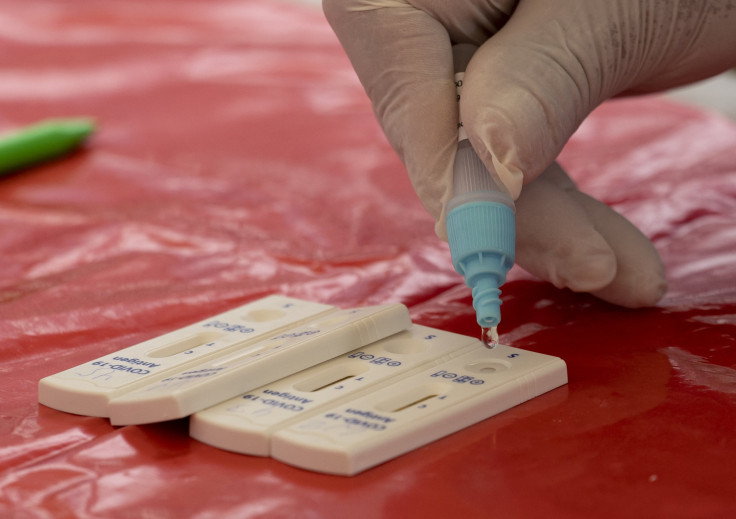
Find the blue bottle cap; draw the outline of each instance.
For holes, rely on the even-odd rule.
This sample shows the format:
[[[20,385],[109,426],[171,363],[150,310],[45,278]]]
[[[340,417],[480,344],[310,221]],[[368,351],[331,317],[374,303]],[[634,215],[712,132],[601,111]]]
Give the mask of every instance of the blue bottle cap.
[[[501,319],[500,308],[501,303],[499,287],[505,282],[507,273],[513,265],[515,256],[515,215],[511,208],[501,203],[484,201],[476,201],[457,206],[448,213],[447,218],[448,239],[454,267],[458,273],[464,276],[466,284],[472,289],[473,303],[479,325],[484,328],[498,326]]]

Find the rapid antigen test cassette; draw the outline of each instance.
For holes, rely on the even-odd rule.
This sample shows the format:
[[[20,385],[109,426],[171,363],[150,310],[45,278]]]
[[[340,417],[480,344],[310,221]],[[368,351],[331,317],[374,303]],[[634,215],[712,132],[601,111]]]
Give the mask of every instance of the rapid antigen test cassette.
[[[338,310],[309,323],[292,328],[208,362],[202,362],[111,400],[108,405],[111,423],[115,425],[140,424],[184,417],[243,392],[273,381],[400,331],[411,325],[406,308],[402,305],[388,305],[347,310]]]
[[[411,329],[226,401],[193,415],[190,421],[190,435],[203,442],[224,449],[250,455],[268,456],[301,468],[338,475],[353,475],[520,404],[566,383],[566,364],[559,358],[501,345],[489,350],[478,339],[415,325]]]
[[[478,339],[412,324],[406,306],[395,304],[346,310],[281,296],[271,296],[45,378],[39,382],[39,401],[47,406],[78,414],[109,417],[114,425],[140,424],[190,416],[190,436],[200,441],[222,449],[248,455],[267,456],[304,469],[339,475],[353,475],[482,420],[567,383],[566,364],[559,358],[501,345],[489,350]]]
[[[404,378],[424,368],[449,360],[460,352],[477,348],[479,340],[417,325],[410,329],[334,359],[228,400],[193,415],[190,424],[190,434],[195,438],[217,447],[245,454],[267,456],[271,453],[271,438],[276,431],[338,402],[358,397],[368,391],[374,391],[400,378]]]
[[[441,364],[432,366],[358,398],[337,403],[275,432],[271,440],[271,457],[302,468],[339,475],[353,475],[497,414],[566,383],[566,367],[560,359],[499,345],[491,351],[479,343],[475,348]]]
[[[163,384],[176,394],[177,381],[201,379],[205,373],[226,377],[237,370],[238,380],[229,377],[230,384],[218,386],[217,398],[225,399],[242,391],[295,372],[412,326],[406,307],[400,304],[386,305],[350,310],[340,310],[331,306],[280,296],[270,296],[108,355],[43,379],[39,382],[39,402],[55,409],[82,415],[108,417],[113,409],[120,423],[159,421],[185,416],[178,412],[176,406],[149,412],[145,407],[152,393],[142,392],[139,415],[123,402],[111,408],[111,402],[137,390],[158,382],[167,379]],[[260,375],[264,369],[270,378]]]

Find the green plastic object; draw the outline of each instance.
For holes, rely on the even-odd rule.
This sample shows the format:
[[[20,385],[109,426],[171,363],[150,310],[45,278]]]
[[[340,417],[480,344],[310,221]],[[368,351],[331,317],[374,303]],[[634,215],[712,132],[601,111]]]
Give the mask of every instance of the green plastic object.
[[[0,176],[5,175],[61,157],[80,147],[95,128],[94,120],[87,118],[70,118],[68,119],[49,119],[7,134],[0,136]]]

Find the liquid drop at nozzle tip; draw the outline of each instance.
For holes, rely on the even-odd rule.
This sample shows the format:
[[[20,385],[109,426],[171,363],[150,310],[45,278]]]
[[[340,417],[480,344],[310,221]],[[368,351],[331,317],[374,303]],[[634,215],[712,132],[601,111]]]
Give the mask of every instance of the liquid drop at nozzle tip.
[[[499,338],[497,330],[497,327],[493,327],[489,328],[482,328],[481,340],[485,346],[489,349],[495,348],[498,344]]]

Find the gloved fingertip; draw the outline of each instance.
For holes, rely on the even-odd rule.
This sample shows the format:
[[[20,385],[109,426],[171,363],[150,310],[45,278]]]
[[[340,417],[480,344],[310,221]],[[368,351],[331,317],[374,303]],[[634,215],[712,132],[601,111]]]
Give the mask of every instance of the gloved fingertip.
[[[614,282],[600,290],[592,291],[593,295],[608,302],[628,308],[643,308],[655,306],[668,291],[668,285],[665,275],[664,269],[661,265],[652,268],[630,269],[618,276]]]
[[[659,277],[652,277],[642,280],[635,285],[637,289],[630,292],[634,297],[630,297],[625,301],[620,304],[630,308],[642,308],[654,306],[659,302],[666,293],[668,289],[668,284],[664,276]]]
[[[612,283],[616,276],[617,266],[615,255],[611,249],[603,249],[577,253],[567,255],[552,268],[549,279],[557,288],[568,288],[576,292],[593,292],[604,288]]]
[[[508,193],[513,200],[517,200],[521,193],[524,180],[523,172],[517,168],[508,167],[498,160],[495,155],[491,154],[493,166],[500,181],[508,191]]]

